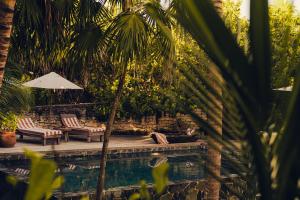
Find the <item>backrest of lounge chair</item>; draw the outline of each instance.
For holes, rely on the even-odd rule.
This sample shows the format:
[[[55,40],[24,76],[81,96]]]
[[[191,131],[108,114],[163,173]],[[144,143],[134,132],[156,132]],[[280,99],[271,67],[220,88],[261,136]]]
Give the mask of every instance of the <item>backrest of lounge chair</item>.
[[[169,144],[168,140],[167,140],[165,135],[161,133],[155,132],[151,133],[155,136],[157,141],[155,141],[159,144]]]
[[[78,119],[75,114],[61,114],[61,120],[64,126],[67,127],[79,127],[81,126]]]
[[[31,118],[27,117],[26,118],[22,118],[17,120],[17,125],[18,129],[28,129],[36,127]]]

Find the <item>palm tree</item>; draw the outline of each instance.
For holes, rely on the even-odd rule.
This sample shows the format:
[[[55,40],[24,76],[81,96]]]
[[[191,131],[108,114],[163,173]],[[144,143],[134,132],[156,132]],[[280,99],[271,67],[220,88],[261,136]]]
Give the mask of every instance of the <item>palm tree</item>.
[[[108,53],[110,51],[115,65],[119,66],[121,74],[119,80],[118,87],[115,94],[115,98],[112,104],[110,113],[106,127],[102,149],[100,164],[100,169],[97,190],[97,200],[103,199],[104,197],[103,191],[104,189],[105,169],[107,157],[107,153],[109,141],[114,120],[119,103],[125,81],[125,78],[129,67],[134,66],[137,62],[141,61],[147,57],[149,42],[150,39],[154,40],[161,47],[163,46],[160,51],[156,52],[161,56],[168,58],[170,58],[173,47],[172,46],[169,27],[170,27],[170,23],[165,12],[157,1],[152,1],[145,3],[139,3],[135,5],[130,1],[125,0],[120,2],[123,11],[115,17],[106,32],[108,40]]]
[[[14,24],[13,33],[11,39],[11,47],[9,53],[9,58],[18,63],[27,66],[23,73],[33,72],[34,76],[39,76],[51,71],[55,71],[66,76],[71,80],[81,82],[85,87],[89,80],[89,73],[92,67],[101,67],[106,60],[105,55],[101,50],[100,44],[102,40],[105,27],[110,19],[109,12],[100,1],[90,0],[76,0],[72,1],[66,0],[58,1],[44,0],[46,1],[36,0],[28,1],[21,0],[17,1],[14,16]]]
[[[4,69],[6,64],[8,52],[10,41],[10,37],[12,28],[13,16],[14,12],[15,0],[1,0],[0,3],[0,87],[1,87],[4,74]]]
[[[300,163],[297,157],[300,152],[299,144],[300,140],[299,134],[300,126],[297,120],[300,116],[300,70],[297,71],[294,87],[283,126],[278,130],[274,130],[274,126],[270,120],[272,116],[272,106],[273,98],[270,73],[272,64],[271,57],[268,9],[268,1],[252,0],[250,4],[250,52],[246,54],[238,44],[235,38],[227,28],[209,0],[175,0],[174,5],[176,12],[175,16],[181,25],[195,40],[217,66],[216,83],[222,90],[222,96],[217,90],[209,79],[203,75],[196,66],[190,66],[191,71],[181,69],[186,78],[184,94],[189,98],[193,106],[185,108],[194,118],[197,123],[207,131],[214,140],[209,144],[217,149],[221,145],[224,158],[230,160],[234,167],[234,171],[245,184],[240,184],[243,194],[233,188],[228,188],[234,195],[243,198],[255,199],[258,194],[263,199],[292,199],[299,198],[299,171]],[[195,105],[200,108],[206,110],[209,118],[220,125],[218,114],[220,107],[217,102],[222,102],[224,116],[222,121],[223,133],[221,137],[217,128],[196,114],[193,109]],[[219,73],[222,78],[217,77]],[[218,174],[215,178],[219,179]]]

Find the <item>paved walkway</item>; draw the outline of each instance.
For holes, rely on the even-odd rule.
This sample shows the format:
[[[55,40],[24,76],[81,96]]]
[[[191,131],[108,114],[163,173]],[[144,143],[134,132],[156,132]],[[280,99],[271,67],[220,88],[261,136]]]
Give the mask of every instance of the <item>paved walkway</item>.
[[[72,139],[68,142],[64,142],[64,140],[58,145],[51,145],[51,144],[44,146],[41,144],[40,140],[36,140],[33,138],[24,137],[24,141],[17,141],[17,144],[12,148],[0,148],[0,155],[2,154],[13,153],[22,153],[24,150],[25,147],[34,151],[43,152],[53,151],[53,148],[58,151],[71,150],[78,150],[97,149],[99,150],[102,146],[102,142],[95,142],[87,143],[86,140],[81,140],[77,139],[77,140]],[[151,145],[155,144],[152,139],[148,136],[111,136],[110,142],[109,144],[109,148],[116,148],[121,147],[119,148],[128,147],[139,147],[144,146]]]

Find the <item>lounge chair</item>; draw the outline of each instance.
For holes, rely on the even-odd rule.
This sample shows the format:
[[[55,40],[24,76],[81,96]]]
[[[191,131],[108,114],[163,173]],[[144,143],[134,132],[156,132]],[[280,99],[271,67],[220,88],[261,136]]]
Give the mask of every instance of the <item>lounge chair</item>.
[[[81,136],[86,137],[87,141],[87,142],[91,142],[93,138],[100,138],[100,141],[103,141],[103,137],[105,129],[106,128],[98,127],[92,127],[84,126],[80,125],[79,121],[75,114],[61,114],[61,120],[64,127],[67,128],[72,129],[69,131],[69,135]]]
[[[169,144],[169,143],[165,135],[161,133],[156,132],[152,132],[150,136],[151,136],[151,138],[156,142],[154,143],[161,144]]]
[[[180,134],[176,135],[174,135],[170,134],[166,136],[167,140],[171,143],[183,143],[196,142],[198,139],[198,134],[196,133],[196,129],[194,128],[187,128],[185,131]]]
[[[48,139],[55,139],[58,145],[60,143],[60,139],[62,135],[62,133],[60,130],[44,129],[46,128],[37,127],[33,122],[31,118],[27,117],[28,118],[23,118],[18,120],[17,126],[17,130],[16,133],[21,136],[20,137],[22,140],[24,135],[34,137],[38,137],[42,139],[43,143],[43,145],[46,145]]]
[[[188,128],[184,131],[178,132],[178,131],[162,129],[158,129],[160,130],[155,132],[155,133],[159,133],[165,136],[167,141],[170,143],[184,143],[195,142],[198,140],[199,136],[197,132],[196,133],[196,128]]]
[[[173,135],[170,135],[166,136],[166,137],[170,144],[171,143],[183,143],[196,142],[198,140],[198,136],[196,135],[177,135],[171,136]]]

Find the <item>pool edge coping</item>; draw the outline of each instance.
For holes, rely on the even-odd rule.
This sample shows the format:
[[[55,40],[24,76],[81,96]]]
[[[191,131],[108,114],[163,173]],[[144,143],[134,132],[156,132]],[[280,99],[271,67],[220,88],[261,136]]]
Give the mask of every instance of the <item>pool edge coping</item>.
[[[121,154],[140,153],[153,152],[176,151],[182,150],[197,149],[206,149],[207,145],[205,141],[201,140],[196,142],[186,143],[180,143],[163,145],[159,144],[148,144],[143,146],[139,145],[140,146],[120,147],[108,147],[108,155]],[[102,150],[100,146],[97,148],[75,149],[59,150],[55,150],[35,151],[41,154],[46,158],[51,158],[58,157],[58,158],[78,156],[90,156],[101,155]],[[26,159],[23,152],[13,152],[11,153],[0,153],[0,161],[11,160],[22,160]]]

